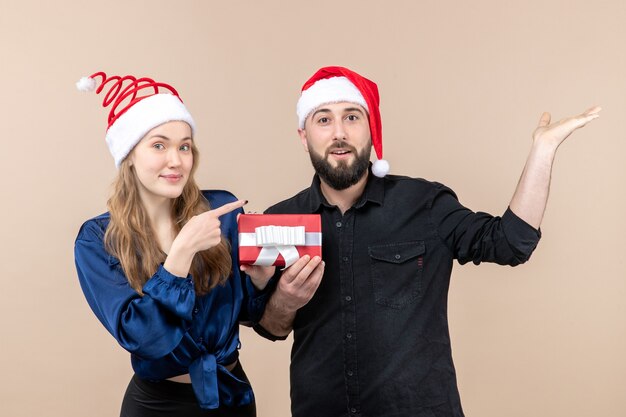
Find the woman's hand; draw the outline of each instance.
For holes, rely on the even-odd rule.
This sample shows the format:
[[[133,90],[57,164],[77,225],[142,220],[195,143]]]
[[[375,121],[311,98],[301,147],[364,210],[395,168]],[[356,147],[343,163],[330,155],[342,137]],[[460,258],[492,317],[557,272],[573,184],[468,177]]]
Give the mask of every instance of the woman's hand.
[[[164,268],[171,273],[180,277],[186,277],[190,269],[192,260],[196,253],[210,248],[219,244],[221,240],[221,224],[219,217],[244,206],[248,202],[245,200],[239,200],[224,205],[215,209],[207,211],[193,217],[185,224],[172,243],[168,256],[164,264]]]
[[[254,286],[259,290],[263,290],[266,286],[268,282],[275,272],[275,266],[269,266],[246,265],[240,265],[240,270],[248,275],[251,279]]]
[[[215,209],[207,211],[193,217],[186,223],[177,236],[172,244],[172,247],[177,246],[190,250],[193,254],[210,248],[219,244],[221,240],[221,224],[219,217],[244,206],[248,202],[245,200],[238,200],[224,205]]]

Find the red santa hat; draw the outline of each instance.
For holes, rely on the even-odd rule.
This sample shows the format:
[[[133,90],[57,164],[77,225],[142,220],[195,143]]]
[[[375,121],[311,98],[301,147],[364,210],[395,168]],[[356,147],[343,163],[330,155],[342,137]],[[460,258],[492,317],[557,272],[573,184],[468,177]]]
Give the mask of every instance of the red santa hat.
[[[168,84],[157,82],[149,78],[137,78],[129,75],[121,77],[117,76],[107,77],[104,72],[97,72],[88,77],[82,77],[76,84],[78,91],[94,91],[98,94],[108,87],[103,102],[103,107],[110,106],[106,136],[106,142],[118,168],[124,159],[138,142],[153,128],[170,121],[183,121],[189,124],[193,134],[196,129],[193,119],[174,88]],[[101,84],[96,89],[98,78]]]
[[[301,95],[297,104],[297,114],[299,121],[299,128],[303,130],[306,119],[312,112],[323,104],[343,102],[355,103],[361,105],[368,113],[372,143],[378,160],[372,165],[372,172],[379,177],[384,177],[389,171],[389,163],[383,159],[382,136],[382,127],[379,106],[380,100],[377,85],[370,80],[346,68],[337,66],[329,66],[320,69],[303,85]]]

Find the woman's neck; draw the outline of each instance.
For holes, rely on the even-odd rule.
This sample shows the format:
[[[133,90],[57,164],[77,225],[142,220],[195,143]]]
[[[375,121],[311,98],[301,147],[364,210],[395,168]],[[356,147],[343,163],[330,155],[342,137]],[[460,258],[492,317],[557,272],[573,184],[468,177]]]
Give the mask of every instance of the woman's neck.
[[[175,236],[174,235],[172,224],[171,207],[171,199],[165,198],[142,198],[142,202],[160,247],[163,252],[168,253]]]

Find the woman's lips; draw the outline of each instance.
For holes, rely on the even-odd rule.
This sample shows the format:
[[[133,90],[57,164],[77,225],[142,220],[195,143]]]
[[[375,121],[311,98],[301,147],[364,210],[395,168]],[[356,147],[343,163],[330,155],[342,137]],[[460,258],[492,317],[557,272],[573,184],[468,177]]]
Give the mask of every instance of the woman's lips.
[[[170,174],[166,175],[159,176],[169,182],[174,183],[179,181],[183,178],[182,175],[176,174]]]

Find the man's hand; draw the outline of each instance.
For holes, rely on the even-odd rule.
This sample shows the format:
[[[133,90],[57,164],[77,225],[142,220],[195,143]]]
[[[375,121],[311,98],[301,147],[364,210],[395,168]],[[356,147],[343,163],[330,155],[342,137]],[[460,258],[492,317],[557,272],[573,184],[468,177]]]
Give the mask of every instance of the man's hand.
[[[589,109],[580,115],[566,118],[552,124],[550,113],[543,113],[540,119],[539,124],[533,134],[533,144],[521,177],[510,203],[510,208],[517,216],[536,229],[540,227],[547,203],[550,187],[552,167],[558,146],[575,131],[598,117],[601,108],[596,106]]]
[[[321,282],[325,264],[320,257],[316,256],[311,259],[309,255],[305,255],[284,271],[283,272],[277,286],[276,291],[273,297],[277,297],[275,301],[282,310],[293,313],[308,303],[315,293]]]
[[[260,324],[268,332],[276,336],[287,336],[291,330],[297,310],[307,304],[312,298],[320,284],[324,271],[325,264],[318,255],[311,259],[307,254],[288,268],[284,270],[278,282],[277,287],[267,304]]]
[[[589,109],[583,113],[576,116],[569,117],[558,121],[551,124],[551,116],[549,112],[544,112],[541,117],[537,128],[533,134],[533,141],[535,145],[546,145],[555,150],[566,138],[570,136],[573,131],[584,126],[591,121],[599,117],[599,113],[602,108],[597,106]]]

